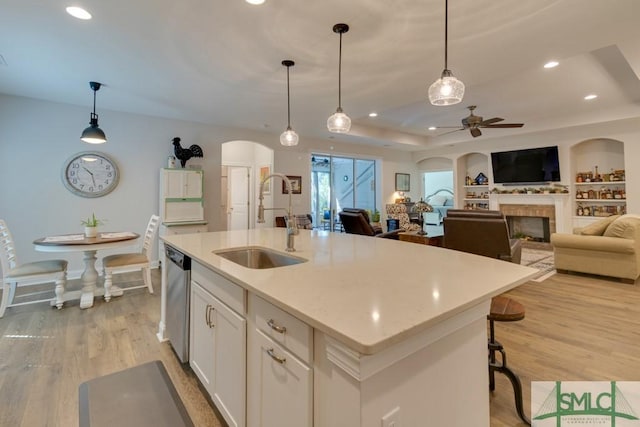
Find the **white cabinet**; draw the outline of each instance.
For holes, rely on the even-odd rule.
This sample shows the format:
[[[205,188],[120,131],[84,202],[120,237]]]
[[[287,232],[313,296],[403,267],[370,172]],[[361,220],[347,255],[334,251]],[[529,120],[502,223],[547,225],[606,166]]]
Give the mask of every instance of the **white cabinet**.
[[[306,324],[255,295],[249,295],[249,318],[247,352],[247,427],[304,427],[313,425],[313,395],[312,344],[313,334],[312,329]]]
[[[163,197],[168,198],[202,198],[203,194],[203,171],[199,170],[173,169],[163,169],[162,171],[164,186],[164,192]]]
[[[233,307],[243,306],[243,292],[239,287],[231,289],[232,294],[239,290],[240,300],[233,296],[229,299],[228,287],[234,285],[209,270],[205,271],[194,262],[194,275],[191,285],[190,336],[190,364],[192,368],[229,426],[234,427],[245,427],[245,411],[246,355],[246,320],[222,300],[228,300]]]
[[[249,345],[248,364],[250,375],[247,388],[248,396],[248,427],[297,427],[312,426],[312,369],[258,329],[251,329],[249,336]]]
[[[162,223],[173,223],[202,221],[204,217],[203,180],[203,171],[199,170],[171,169],[162,169],[160,173],[160,214]]]

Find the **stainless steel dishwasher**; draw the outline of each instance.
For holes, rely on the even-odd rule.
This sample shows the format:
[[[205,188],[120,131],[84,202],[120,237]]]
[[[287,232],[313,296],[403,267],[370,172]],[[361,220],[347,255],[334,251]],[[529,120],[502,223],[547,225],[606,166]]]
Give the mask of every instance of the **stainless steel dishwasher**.
[[[167,259],[167,301],[166,314],[167,324],[166,326],[168,339],[173,347],[179,359],[183,363],[189,362],[189,332],[190,280],[191,258],[171,246],[165,245],[165,251]]]

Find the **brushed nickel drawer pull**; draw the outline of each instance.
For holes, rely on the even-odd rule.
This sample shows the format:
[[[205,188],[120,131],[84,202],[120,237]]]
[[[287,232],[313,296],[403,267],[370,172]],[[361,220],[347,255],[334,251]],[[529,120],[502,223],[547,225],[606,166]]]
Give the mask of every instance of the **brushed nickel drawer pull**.
[[[282,358],[275,355],[274,353],[274,349],[272,348],[271,348],[267,350],[267,354],[274,360],[280,364],[284,364],[286,362],[286,358]]]
[[[209,317],[210,313],[210,306],[208,303],[205,309],[205,322],[208,327],[210,327],[210,321]]]
[[[270,319],[267,323],[270,328],[279,333],[284,334],[286,331],[286,327],[276,325],[273,319]]]
[[[211,319],[211,313],[216,309],[212,306],[210,306],[209,309],[209,327],[211,328],[215,327],[215,323],[214,325]]]

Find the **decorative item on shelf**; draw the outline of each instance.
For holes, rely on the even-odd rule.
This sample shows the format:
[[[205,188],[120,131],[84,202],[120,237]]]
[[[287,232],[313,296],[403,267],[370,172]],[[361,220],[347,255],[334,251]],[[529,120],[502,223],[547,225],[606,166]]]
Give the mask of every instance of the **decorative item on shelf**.
[[[578,173],[576,177],[576,182],[578,183],[582,183],[584,180],[582,173]]]
[[[433,212],[433,207],[427,203],[421,198],[418,202],[416,202],[412,209],[415,213],[416,212],[420,214],[420,221],[421,227],[417,234],[421,235],[425,235],[428,233],[424,229],[424,223],[423,212]]]
[[[180,142],[182,138],[176,137],[172,141],[172,143],[174,146],[174,153],[176,158],[180,160],[181,166],[183,168],[185,168],[186,162],[193,157],[203,158],[203,151],[200,146],[195,144],[191,145],[188,149],[182,148]]]
[[[461,102],[464,96],[465,86],[463,82],[454,77],[448,67],[448,0],[445,0],[445,36],[444,69],[441,74],[441,77],[434,82],[429,88],[428,92],[429,100],[432,105],[441,106],[453,105]]]
[[[599,173],[598,172],[598,167],[597,164],[594,168],[595,170],[594,177],[593,181],[596,182],[602,182],[602,179]]]
[[[95,111],[96,111],[96,92],[101,88],[102,84],[98,82],[92,82],[89,81],[90,87],[93,91],[93,111],[90,116],[90,126],[84,129],[81,136],[81,140],[87,143],[94,144],[100,144],[106,142],[106,137],[104,132],[99,128],[98,123],[98,116]]]
[[[93,238],[97,237],[97,229],[98,225],[102,225],[105,223],[96,217],[94,213],[92,213],[92,216],[88,217],[86,221],[82,219],[81,223],[84,227],[85,235],[88,238]]]
[[[176,158],[173,156],[168,156],[168,160],[167,167],[170,168],[175,168],[176,166]]]
[[[472,180],[470,176],[468,174],[465,178],[465,185],[468,186],[472,185]]]
[[[349,25],[342,23],[338,23],[333,26],[333,32],[338,33],[340,41],[339,44],[339,58],[338,101],[338,106],[336,112],[327,119],[327,127],[330,132],[337,133],[345,133],[349,132],[351,125],[351,119],[343,111],[341,105],[341,69],[342,47],[342,35],[349,31]]]
[[[282,65],[287,67],[287,106],[288,116],[287,127],[285,131],[280,135],[280,141],[281,145],[286,146],[295,146],[298,144],[299,138],[298,134],[291,128],[290,111],[290,92],[289,73],[290,67],[294,66],[295,62],[291,60],[282,60]]]
[[[476,176],[475,181],[475,183],[478,185],[486,185],[488,182],[488,178],[481,172]]]
[[[578,205],[577,210],[577,214],[578,216],[582,216],[584,215],[584,211],[582,206],[580,205]]]

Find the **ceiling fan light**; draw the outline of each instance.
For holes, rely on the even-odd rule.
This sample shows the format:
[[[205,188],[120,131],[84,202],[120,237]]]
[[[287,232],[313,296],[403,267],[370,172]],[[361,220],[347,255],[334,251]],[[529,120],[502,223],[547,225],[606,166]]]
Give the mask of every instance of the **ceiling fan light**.
[[[281,145],[286,146],[295,146],[297,145],[299,141],[299,137],[297,133],[289,127],[280,135],[280,141]]]
[[[441,78],[437,80],[429,87],[428,94],[431,105],[442,106],[453,105],[461,102],[464,97],[465,87],[464,83],[453,76],[450,71],[445,69],[442,74]]]
[[[351,119],[339,108],[336,112],[328,118],[327,123],[327,127],[330,132],[335,133],[348,133],[351,127]]]

